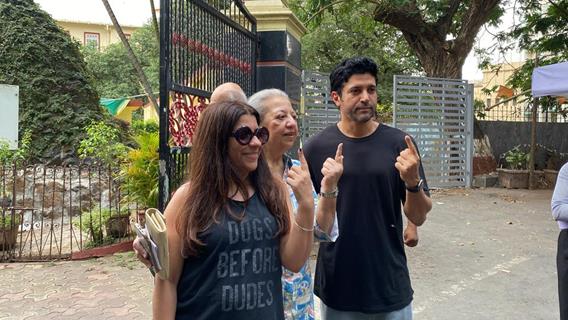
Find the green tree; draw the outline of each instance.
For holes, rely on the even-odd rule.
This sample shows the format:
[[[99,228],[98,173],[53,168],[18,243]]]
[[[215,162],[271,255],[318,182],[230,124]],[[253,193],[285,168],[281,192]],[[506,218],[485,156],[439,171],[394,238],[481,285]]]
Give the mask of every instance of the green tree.
[[[31,0],[2,0],[0,4],[0,83],[18,85],[20,89],[20,137],[26,129],[31,132],[32,141],[30,151],[31,159],[61,159],[63,153],[73,156],[83,133],[83,128],[92,120],[100,120],[104,118],[104,114],[98,103],[99,98],[86,75],[85,64],[77,43],[73,41],[67,33],[57,26],[53,19]]]
[[[513,45],[518,45],[519,48],[539,56],[538,64],[541,66],[568,60],[568,0],[563,0],[555,1],[549,0],[546,4],[541,1],[529,0],[519,1],[516,13],[520,18],[520,23],[514,26],[510,31],[501,33],[498,38]],[[514,88],[524,91],[531,88],[531,78],[532,72],[535,66],[535,60],[527,60],[523,66],[515,72],[510,79],[508,84]],[[502,49],[508,49],[507,46]]]
[[[330,72],[337,63],[346,58],[361,55],[370,57],[379,63],[380,73],[379,83],[381,103],[392,103],[392,82],[394,74],[413,74],[422,71],[418,61],[405,42],[401,40],[401,33],[394,28],[377,23],[366,13],[373,8],[371,4],[363,2],[358,5],[340,5],[332,12],[322,13],[321,22],[302,38],[302,66],[307,69],[324,72]],[[290,1],[291,9],[301,15],[301,0]]]
[[[86,134],[86,138],[81,141],[78,150],[80,158],[84,158],[91,157],[102,164],[111,165],[121,161],[124,157],[127,151],[126,146],[120,142],[120,130],[102,121],[96,122],[94,121],[85,128]]]
[[[359,13],[371,18],[376,22],[396,28],[400,33],[419,62],[428,77],[461,78],[461,70],[467,56],[472,48],[479,29],[486,23],[497,24],[503,12],[499,0],[444,0],[438,1],[426,0],[299,0],[295,8],[306,8],[298,10],[298,16],[312,27],[321,24],[324,19],[323,12],[328,11],[334,14],[338,6],[344,5],[354,7],[370,4],[372,10],[365,10]],[[338,47],[344,45],[338,42],[334,44]]]
[[[491,59],[497,54],[505,55],[509,51],[525,51],[534,57],[538,56],[538,67],[568,60],[568,0],[549,0],[545,2],[533,0],[520,0],[514,5],[515,24],[511,27],[496,34],[494,38],[494,44],[487,48],[479,49],[475,52],[481,60],[480,67],[498,73],[504,64],[491,65]],[[524,93],[525,99],[531,99],[532,73],[535,67],[536,59],[527,59],[523,65],[517,69],[507,81],[506,85],[517,90],[517,92]],[[556,111],[566,114],[566,110],[561,110],[557,100],[553,97],[542,97],[538,104],[545,109]],[[487,91],[490,93],[495,91],[496,87]]]
[[[122,43],[115,43],[108,46],[105,50],[100,52],[92,47],[86,46],[82,48],[86,63],[94,85],[101,97],[112,98],[144,94],[144,91],[140,83],[133,66],[129,61],[128,54]],[[155,36],[155,32],[152,24],[149,23],[133,32],[129,42],[135,54],[140,62],[141,66],[149,81],[151,86],[155,91],[159,86],[159,46]]]

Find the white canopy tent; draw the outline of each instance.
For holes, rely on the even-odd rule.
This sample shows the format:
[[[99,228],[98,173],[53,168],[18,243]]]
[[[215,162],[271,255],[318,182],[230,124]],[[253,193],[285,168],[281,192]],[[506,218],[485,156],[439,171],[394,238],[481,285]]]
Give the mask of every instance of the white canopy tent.
[[[563,96],[568,97],[568,61],[564,62],[540,67],[534,69],[532,75],[532,93],[533,97],[552,96]]]

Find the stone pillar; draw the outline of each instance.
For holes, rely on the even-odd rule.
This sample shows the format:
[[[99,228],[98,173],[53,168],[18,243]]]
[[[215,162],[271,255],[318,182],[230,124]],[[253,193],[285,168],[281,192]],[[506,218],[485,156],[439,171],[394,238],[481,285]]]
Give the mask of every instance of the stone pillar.
[[[257,62],[257,90],[269,88],[277,88],[286,92],[290,97],[296,109],[300,105],[301,83],[301,46],[300,39],[307,30],[296,16],[288,9],[286,0],[246,0],[245,5],[257,21],[257,29],[260,39],[260,50]]]

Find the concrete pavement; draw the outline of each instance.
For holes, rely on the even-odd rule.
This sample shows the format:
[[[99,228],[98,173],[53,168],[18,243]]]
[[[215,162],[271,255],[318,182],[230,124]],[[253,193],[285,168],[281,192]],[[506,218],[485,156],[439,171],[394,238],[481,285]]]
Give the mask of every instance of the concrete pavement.
[[[492,189],[454,190],[433,193],[434,208],[426,224],[419,229],[420,239],[418,247],[407,250],[415,295],[413,306],[416,320],[474,319],[513,319],[517,320],[558,319],[558,307],[555,262],[556,240],[559,231],[550,216],[550,190],[509,190]],[[151,319],[151,274],[136,261],[131,252],[88,261],[0,264],[0,319]]]

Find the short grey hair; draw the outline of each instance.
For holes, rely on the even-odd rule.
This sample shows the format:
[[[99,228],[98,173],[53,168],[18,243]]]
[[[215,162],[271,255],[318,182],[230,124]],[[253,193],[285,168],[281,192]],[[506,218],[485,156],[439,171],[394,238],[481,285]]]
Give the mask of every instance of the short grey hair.
[[[289,96],[283,91],[275,88],[265,89],[260,91],[249,97],[248,104],[255,108],[259,112],[261,121],[265,118],[264,117],[268,111],[267,109],[266,100],[275,97],[281,97],[285,98],[289,100]]]

